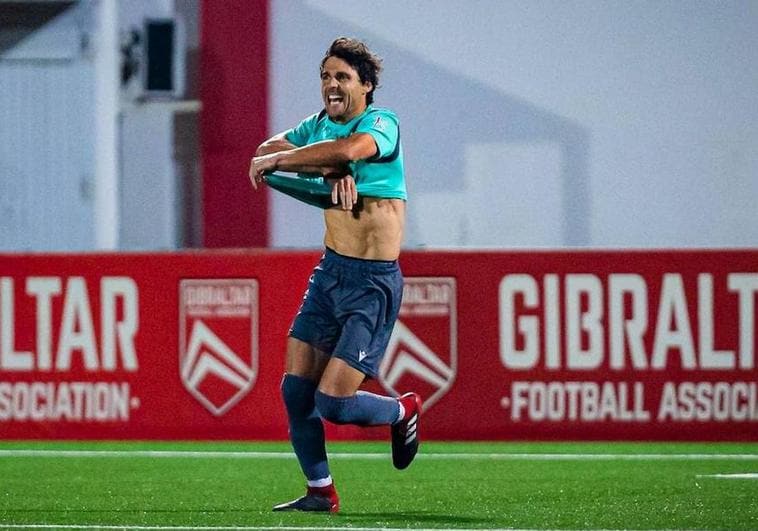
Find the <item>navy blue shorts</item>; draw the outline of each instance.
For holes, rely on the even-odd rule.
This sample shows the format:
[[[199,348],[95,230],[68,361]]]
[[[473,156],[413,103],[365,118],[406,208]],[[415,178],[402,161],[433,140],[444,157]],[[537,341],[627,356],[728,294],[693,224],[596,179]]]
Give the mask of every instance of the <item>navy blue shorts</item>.
[[[288,335],[304,342],[325,353],[341,359],[354,368],[371,377],[376,376],[399,312],[402,296],[403,278],[397,261],[366,260],[343,256],[327,248],[311,277],[301,306]]]

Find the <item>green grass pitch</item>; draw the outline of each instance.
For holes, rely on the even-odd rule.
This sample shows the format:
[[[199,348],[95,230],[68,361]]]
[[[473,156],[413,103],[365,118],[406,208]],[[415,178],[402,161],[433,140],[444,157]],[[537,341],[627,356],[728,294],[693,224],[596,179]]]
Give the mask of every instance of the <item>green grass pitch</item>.
[[[538,443],[423,443],[420,455],[407,471],[397,471],[391,466],[387,443],[330,443],[331,467],[341,499],[340,514],[271,513],[272,505],[301,495],[305,484],[287,443],[121,442],[42,442],[0,441],[0,529],[247,529],[284,527],[292,529],[357,528],[680,529],[758,529],[758,444]]]

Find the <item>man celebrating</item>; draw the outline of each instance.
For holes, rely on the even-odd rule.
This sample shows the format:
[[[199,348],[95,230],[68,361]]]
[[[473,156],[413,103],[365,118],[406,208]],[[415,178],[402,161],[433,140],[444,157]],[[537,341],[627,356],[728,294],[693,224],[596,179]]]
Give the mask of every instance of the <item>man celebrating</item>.
[[[405,220],[406,190],[398,121],[393,111],[372,106],[382,61],[358,40],[342,37],[332,43],[321,62],[320,71],[323,110],[304,119],[300,124],[261,143],[252,161],[249,174],[254,189],[261,181],[304,201],[303,194],[328,192],[325,207],[325,253],[312,274],[301,306],[289,331],[285,375],[280,385],[289,420],[290,439],[307,481],[307,493],[298,499],[275,506],[273,510],[339,511],[339,500],[328,466],[322,418],[334,423],[366,426],[391,425],[393,465],[400,470],[409,466],[418,451],[418,422],[421,406],[420,396],[410,392],[396,399],[358,390],[365,377],[375,377],[399,312],[403,281],[398,262]],[[298,179],[278,177],[276,170],[300,173]]]

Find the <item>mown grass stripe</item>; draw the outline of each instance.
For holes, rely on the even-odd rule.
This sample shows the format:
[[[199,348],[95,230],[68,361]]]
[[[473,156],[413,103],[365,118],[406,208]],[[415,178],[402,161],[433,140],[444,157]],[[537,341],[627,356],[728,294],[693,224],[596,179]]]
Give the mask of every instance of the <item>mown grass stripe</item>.
[[[416,458],[420,460],[484,460],[557,461],[622,461],[626,460],[641,461],[734,460],[758,460],[758,454],[704,453],[549,453],[464,453],[421,453]],[[69,450],[8,449],[0,451],[0,458],[9,457],[104,458],[108,457],[125,458],[176,458],[199,459],[295,459],[294,453],[289,452],[199,451],[165,450]],[[378,460],[389,459],[390,453],[380,453],[338,452],[330,454],[330,458],[364,460]]]
[[[352,531],[376,531],[377,527],[331,526],[224,526],[171,526],[149,525],[113,525],[91,524],[0,524],[3,529],[36,529],[107,530],[152,531],[250,531],[255,530],[304,531],[331,529],[348,529]],[[415,531],[439,531],[441,528],[411,528]],[[408,531],[409,528],[380,528],[384,531]],[[481,531],[473,529],[447,527],[443,529],[453,529],[457,531]],[[505,531],[506,528],[501,529],[495,528],[490,531]]]

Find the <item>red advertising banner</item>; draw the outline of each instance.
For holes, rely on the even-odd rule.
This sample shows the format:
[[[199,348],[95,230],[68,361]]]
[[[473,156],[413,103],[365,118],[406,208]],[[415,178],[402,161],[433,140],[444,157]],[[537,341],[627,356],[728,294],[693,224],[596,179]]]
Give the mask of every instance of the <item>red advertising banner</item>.
[[[462,252],[406,251],[400,260],[406,280],[400,316],[376,380],[366,388],[392,394],[415,390],[425,398],[422,436],[429,439],[588,440],[758,440],[758,370],[756,366],[756,303],[758,299],[758,250],[707,250],[701,251],[572,251]],[[288,430],[279,391],[287,332],[319,253],[253,250],[146,254],[0,254],[0,437],[8,439],[44,438],[151,439],[286,439]],[[387,438],[386,430],[329,425],[331,438]]]

